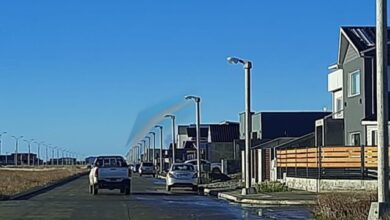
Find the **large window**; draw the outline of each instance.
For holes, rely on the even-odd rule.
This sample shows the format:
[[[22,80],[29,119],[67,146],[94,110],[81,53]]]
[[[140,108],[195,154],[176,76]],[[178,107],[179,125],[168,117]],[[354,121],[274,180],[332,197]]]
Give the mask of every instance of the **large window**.
[[[358,70],[351,73],[350,72],[349,79],[349,96],[355,96],[360,94],[360,70]]]

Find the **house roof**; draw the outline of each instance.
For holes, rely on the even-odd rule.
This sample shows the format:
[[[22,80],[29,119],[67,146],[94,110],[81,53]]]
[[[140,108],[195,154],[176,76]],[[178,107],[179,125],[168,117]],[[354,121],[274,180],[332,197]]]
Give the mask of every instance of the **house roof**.
[[[210,125],[211,142],[233,142],[233,140],[238,139],[240,135],[239,132],[239,126],[238,122],[233,124],[214,125]]]
[[[376,28],[372,26],[343,26],[345,27],[341,27],[341,32],[354,47],[357,51],[357,52],[362,53],[375,49],[376,39]],[[390,29],[387,30],[389,37],[390,35]]]

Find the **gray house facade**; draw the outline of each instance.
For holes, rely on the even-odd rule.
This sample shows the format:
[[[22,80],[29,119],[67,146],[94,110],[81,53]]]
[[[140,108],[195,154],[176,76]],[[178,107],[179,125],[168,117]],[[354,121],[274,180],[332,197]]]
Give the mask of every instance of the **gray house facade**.
[[[328,76],[328,91],[332,93],[332,98],[333,112],[332,117],[316,122],[316,142],[318,146],[327,145],[345,145],[349,146],[372,145],[376,145],[376,82],[375,75],[376,71],[375,46],[375,27],[340,27],[340,33],[338,59],[336,64],[329,67],[330,72]],[[332,125],[336,127],[333,129],[328,129]],[[327,133],[333,131],[333,134]]]

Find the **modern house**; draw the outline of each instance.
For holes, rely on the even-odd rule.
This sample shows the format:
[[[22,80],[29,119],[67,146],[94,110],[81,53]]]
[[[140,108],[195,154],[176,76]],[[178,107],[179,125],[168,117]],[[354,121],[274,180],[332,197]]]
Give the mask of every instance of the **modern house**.
[[[376,106],[376,71],[375,44],[376,40],[375,36],[375,27],[340,27],[340,33],[339,46],[337,63],[329,67],[330,72],[328,76],[328,91],[332,93],[333,112],[332,116],[327,119],[317,121],[316,130],[316,142],[317,146],[341,145],[342,146],[371,146],[376,145],[377,141]]]
[[[326,117],[332,113],[330,112],[308,112],[303,111],[299,112],[260,112],[252,115],[252,145],[251,160],[252,182],[261,182],[265,180],[276,179],[276,162],[275,149],[280,145],[308,134],[314,132],[316,120]],[[240,138],[245,139],[245,132],[244,134],[245,126],[244,113],[240,113]],[[244,160],[241,161],[244,165]]]
[[[201,136],[200,137],[201,141],[200,146],[201,158],[208,160],[211,162],[221,162],[222,159],[233,159],[235,154],[234,149],[234,140],[239,139],[239,123],[233,122],[223,122],[219,124],[201,124],[200,129]],[[185,160],[196,159],[196,126],[192,124],[193,125],[178,125],[178,146],[177,150],[180,154],[180,159],[184,161]]]

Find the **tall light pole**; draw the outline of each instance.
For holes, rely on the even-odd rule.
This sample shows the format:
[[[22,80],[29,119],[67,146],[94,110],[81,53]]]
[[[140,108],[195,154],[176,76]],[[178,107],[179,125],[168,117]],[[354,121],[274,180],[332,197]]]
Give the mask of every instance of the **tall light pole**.
[[[1,132],[0,135],[0,156],[2,153],[2,136],[8,133],[6,132]]]
[[[388,29],[387,24],[387,0],[376,0],[376,75],[376,82],[377,114],[378,136],[378,203],[372,203],[369,215],[369,219],[383,219],[390,214],[389,193],[389,160],[388,149],[389,145],[388,128],[388,81],[387,70],[388,66],[387,57],[388,53],[387,48],[388,39],[387,33]]]
[[[57,158],[56,165],[59,166],[59,152],[60,148],[58,146],[56,147],[57,151]]]
[[[176,124],[175,126],[176,116],[174,115],[165,115],[166,118],[171,118],[172,120],[172,164],[176,162],[175,152],[176,148],[176,141],[175,132],[175,128]]]
[[[148,143],[147,154],[147,162],[150,162],[150,153],[151,141],[151,137],[149,136],[145,136],[146,139],[148,139]]]
[[[141,161],[144,162],[145,162],[146,156],[145,151],[146,153],[146,140],[142,140],[143,144],[143,153],[141,157]]]
[[[18,158],[17,160],[18,154],[18,150],[19,140],[23,138],[23,136],[15,137],[17,136],[10,136],[15,139],[15,149],[14,162],[16,167],[18,164]]]
[[[245,189],[243,189],[242,194],[249,194],[255,191],[251,186],[251,159],[250,155],[251,151],[251,129],[252,123],[251,116],[252,118],[251,111],[251,72],[252,64],[250,61],[244,60],[234,57],[227,57],[227,61],[232,64],[236,64],[240,63],[244,66],[245,74]]]
[[[152,159],[153,165],[155,165],[155,160],[154,162],[155,158],[155,154],[156,140],[156,133],[154,132],[149,132],[149,134],[153,135],[153,145],[152,156],[153,154]]]
[[[160,161],[160,174],[163,173],[163,164],[164,166],[163,161],[162,153],[163,147],[163,126],[159,125],[156,125],[155,128],[159,128],[160,130],[160,153],[159,157]]]
[[[197,150],[196,148],[197,154],[197,169],[198,183],[201,183],[201,169],[200,146],[200,134],[201,136],[200,129],[200,106],[201,98],[197,96],[186,96],[185,99],[190,100],[194,100],[196,105],[196,144]]]
[[[37,166],[40,166],[40,146],[45,143],[42,141],[43,142],[34,141],[33,143],[37,144]],[[34,164],[35,166],[35,162],[34,160]]]
[[[44,144],[45,146],[46,153],[45,151],[46,155],[46,159],[45,157],[46,161],[46,166],[48,166],[48,162],[49,156],[48,151],[49,145],[48,144]]]
[[[54,165],[55,151],[56,147],[52,146],[54,147],[51,147],[52,151],[52,158],[51,165],[55,166]]]
[[[31,148],[31,144],[34,140],[35,139],[31,139],[29,140],[24,140],[28,145],[28,160],[27,158],[28,161],[27,163],[29,167],[30,165],[30,160]]]

